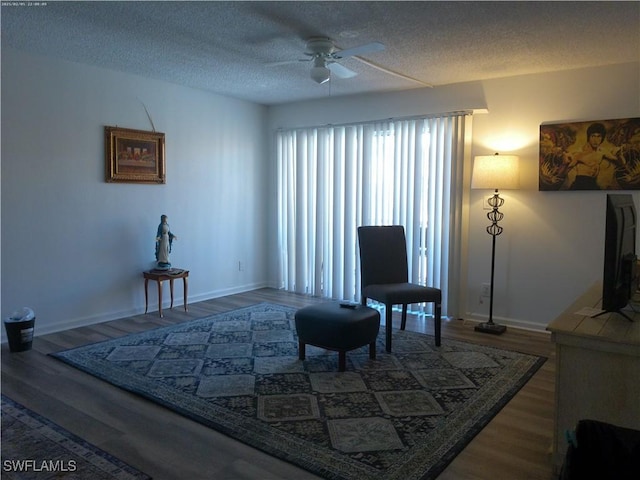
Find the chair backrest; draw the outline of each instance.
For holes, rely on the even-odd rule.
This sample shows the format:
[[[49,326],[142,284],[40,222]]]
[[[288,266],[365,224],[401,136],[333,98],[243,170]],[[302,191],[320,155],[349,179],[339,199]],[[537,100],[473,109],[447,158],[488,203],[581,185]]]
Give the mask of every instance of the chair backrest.
[[[369,285],[378,284],[403,283],[408,282],[408,268],[406,242],[404,226],[364,226],[358,227],[358,233],[361,269],[361,284],[363,288]]]

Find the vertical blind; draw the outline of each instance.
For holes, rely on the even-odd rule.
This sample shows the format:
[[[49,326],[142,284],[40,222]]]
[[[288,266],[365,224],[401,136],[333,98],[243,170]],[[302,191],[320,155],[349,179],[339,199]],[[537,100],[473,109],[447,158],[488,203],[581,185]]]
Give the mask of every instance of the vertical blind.
[[[451,262],[450,237],[458,232],[461,197],[460,179],[462,174],[465,112],[434,118],[411,118],[350,125],[317,127],[278,131],[276,136],[278,192],[279,287],[292,291],[337,299],[356,301],[360,300],[360,274],[357,227],[361,225],[403,225],[406,231],[410,281],[443,289],[443,314],[447,315],[447,299],[450,286],[449,269]],[[431,304],[417,306],[422,311],[429,311]]]

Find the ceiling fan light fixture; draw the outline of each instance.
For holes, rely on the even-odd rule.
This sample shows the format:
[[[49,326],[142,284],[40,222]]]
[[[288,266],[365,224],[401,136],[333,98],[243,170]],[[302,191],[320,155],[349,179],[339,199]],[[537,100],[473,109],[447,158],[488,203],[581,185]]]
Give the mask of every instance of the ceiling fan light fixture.
[[[310,72],[310,76],[316,83],[321,84],[325,83],[330,79],[331,71],[327,68],[326,63],[323,58],[316,58],[314,62],[314,66],[312,67]]]
[[[319,84],[322,84],[326,82],[330,79],[330,75],[331,71],[326,67],[312,67],[311,69],[310,76],[313,80]]]

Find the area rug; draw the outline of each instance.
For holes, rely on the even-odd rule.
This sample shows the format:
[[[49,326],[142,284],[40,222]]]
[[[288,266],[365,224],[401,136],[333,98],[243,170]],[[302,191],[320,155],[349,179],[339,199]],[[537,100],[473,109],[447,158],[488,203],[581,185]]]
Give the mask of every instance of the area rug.
[[[33,480],[48,479],[137,480],[147,480],[151,478],[113,456],[76,436],[49,420],[48,420],[2,394],[1,399],[2,418],[1,423],[2,445],[1,449],[2,479],[28,479]]]
[[[540,357],[444,339],[441,347],[435,347],[433,337],[409,331],[393,331],[393,354],[384,352],[384,327],[379,330],[377,359],[369,360],[368,347],[347,352],[347,372],[338,373],[338,353],[308,346],[306,361],[299,361],[293,307],[264,303],[222,314],[52,354],[57,358],[117,386],[140,395],[243,442],[328,479],[348,479],[425,480],[435,478],[529,379],[546,360]]]

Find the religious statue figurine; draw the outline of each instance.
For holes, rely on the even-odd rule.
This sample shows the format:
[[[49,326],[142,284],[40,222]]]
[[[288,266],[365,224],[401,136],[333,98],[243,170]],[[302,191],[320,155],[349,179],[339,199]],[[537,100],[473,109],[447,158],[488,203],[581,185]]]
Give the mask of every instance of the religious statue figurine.
[[[161,222],[158,227],[156,236],[155,257],[157,261],[156,269],[161,270],[171,270],[171,264],[169,261],[169,254],[171,250],[173,240],[178,238],[171,231],[167,221],[168,219],[167,215],[161,215]]]

